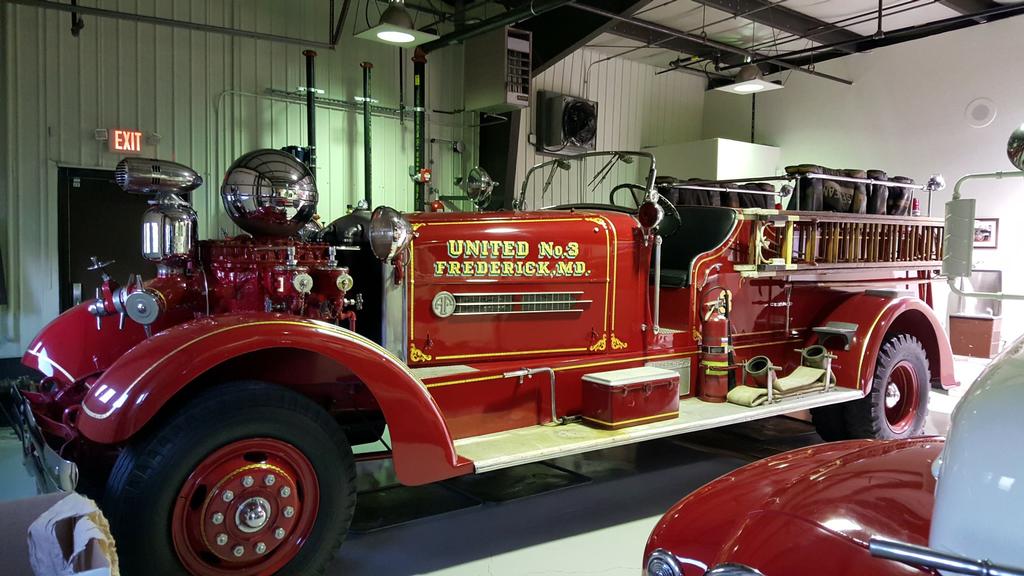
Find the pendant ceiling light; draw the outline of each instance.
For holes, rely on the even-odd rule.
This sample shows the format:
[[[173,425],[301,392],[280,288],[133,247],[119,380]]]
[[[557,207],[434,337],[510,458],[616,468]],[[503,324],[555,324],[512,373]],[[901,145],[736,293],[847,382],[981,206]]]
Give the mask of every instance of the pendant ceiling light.
[[[370,28],[356,35],[357,38],[406,47],[412,47],[439,38],[435,35],[415,29],[413,20],[406,8],[403,0],[391,0],[381,16],[378,25]]]
[[[714,89],[737,94],[749,94],[762,92],[779,89],[784,87],[780,84],[763,80],[761,71],[756,64],[749,64],[740,68],[732,83]]]

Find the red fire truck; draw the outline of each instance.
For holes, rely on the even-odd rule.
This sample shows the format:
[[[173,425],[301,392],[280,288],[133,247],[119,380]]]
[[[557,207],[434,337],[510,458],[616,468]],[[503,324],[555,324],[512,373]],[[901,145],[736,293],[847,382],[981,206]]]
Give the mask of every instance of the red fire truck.
[[[493,212],[400,214],[388,208],[353,212],[320,231],[306,232],[318,196],[310,169],[287,153],[262,149],[239,158],[227,172],[221,191],[227,213],[247,234],[220,240],[197,240],[195,212],[178,195],[202,184],[195,172],[174,163],[130,158],[119,165],[116,179],[128,191],[155,196],[143,222],[143,252],[158,267],[155,278],[119,285],[94,262],[104,281],[94,300],[63,313],[34,339],[22,360],[43,377],[38,386],[20,391],[18,413],[33,451],[59,488],[80,487],[102,498],[126,573],[258,574],[319,572],[345,536],[355,505],[353,445],[386,438],[398,479],[409,486],[810,408],[824,438],[905,437],[921,431],[930,386],[954,387],[950,347],[930,306],[930,281],[941,263],[942,221],[919,217],[675,205],[656,191],[654,157],[640,152],[591,153],[533,167],[517,204],[531,192],[538,203],[557,196],[556,208]],[[584,201],[608,193],[609,205]]]

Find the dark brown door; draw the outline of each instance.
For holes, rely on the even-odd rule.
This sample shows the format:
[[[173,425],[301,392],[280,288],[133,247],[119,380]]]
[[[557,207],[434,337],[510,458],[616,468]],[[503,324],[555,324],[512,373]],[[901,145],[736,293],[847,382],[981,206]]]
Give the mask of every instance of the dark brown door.
[[[101,283],[100,272],[87,270],[94,255],[101,261],[114,261],[106,270],[119,284],[124,285],[130,274],[142,274],[145,279],[153,275],[154,266],[141,256],[141,218],[147,207],[150,196],[125,193],[115,184],[113,171],[69,168],[60,168],[58,176],[59,193],[58,204],[60,263],[59,270],[61,311],[65,310],[80,301],[87,301],[95,297],[95,290]]]

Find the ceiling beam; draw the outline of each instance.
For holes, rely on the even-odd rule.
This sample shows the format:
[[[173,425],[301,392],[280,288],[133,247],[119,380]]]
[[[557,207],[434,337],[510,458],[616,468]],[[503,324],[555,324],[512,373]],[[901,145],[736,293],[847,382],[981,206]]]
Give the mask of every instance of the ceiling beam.
[[[939,4],[951,9],[961,14],[974,14],[998,6],[998,3],[988,0],[938,0]]]
[[[782,2],[765,0],[695,0],[696,2],[753,22],[760,24],[791,34],[803,37],[813,34],[815,42],[825,44],[856,41],[864,37],[851,31],[778,4]]]
[[[532,32],[532,61],[533,75],[537,75],[605,32],[609,32],[616,21],[598,14],[579,11],[570,7],[563,7],[520,23],[515,27]],[[630,16],[648,4],[651,0],[587,0],[583,3],[596,5],[615,13]]]
[[[682,39],[696,42],[723,53],[730,53],[746,57],[765,60],[791,70],[828,79],[849,85],[853,83],[843,78],[820,72],[791,65],[773,56],[765,56],[738,46],[700,36],[651,21],[622,15],[576,1],[574,1],[569,5],[581,11],[593,13],[622,22],[634,24],[655,32]]]
[[[941,20],[910,26],[896,30],[886,31],[882,38],[868,38],[842,47],[856,52],[862,52],[962,29],[1007,18],[1024,15],[1024,2],[1014,4],[996,4],[991,8],[978,13],[963,14]],[[843,51],[823,46],[821,51],[800,50],[781,54],[775,57],[791,65],[804,66],[848,55]]]

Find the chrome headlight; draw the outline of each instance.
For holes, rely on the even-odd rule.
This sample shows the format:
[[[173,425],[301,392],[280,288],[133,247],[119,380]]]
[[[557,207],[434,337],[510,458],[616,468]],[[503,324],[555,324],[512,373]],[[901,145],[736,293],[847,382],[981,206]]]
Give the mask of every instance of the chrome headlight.
[[[412,239],[412,228],[408,221],[397,211],[389,207],[382,206],[375,209],[372,214],[369,229],[369,239],[372,251],[381,260],[389,262],[408,247]]]
[[[645,564],[645,576],[682,576],[682,572],[673,554],[662,549],[655,549],[648,557]]]

